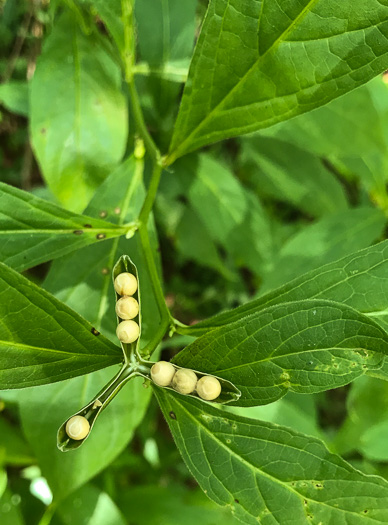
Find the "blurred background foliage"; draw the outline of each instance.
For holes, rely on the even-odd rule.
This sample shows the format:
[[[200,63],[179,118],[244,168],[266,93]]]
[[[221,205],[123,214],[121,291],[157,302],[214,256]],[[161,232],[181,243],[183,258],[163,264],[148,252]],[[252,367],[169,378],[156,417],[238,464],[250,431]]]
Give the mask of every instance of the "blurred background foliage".
[[[250,136],[229,140],[178,160],[163,176],[154,212],[167,304],[181,322],[192,323],[260,295],[305,272],[386,238],[388,209],[388,82],[384,75],[324,107]],[[102,206],[106,195],[120,196],[120,188],[112,184],[133,147],[134,133],[121,64],[123,29],[120,0],[0,0],[0,180],[81,213],[93,198]],[[93,437],[82,450],[66,456],[55,450],[56,427],[115,373],[109,370],[31,390],[0,392],[0,521],[1,525],[68,524],[156,525],[195,524],[235,523],[234,519],[207,499],[197,487],[183,463],[154,401],[141,385],[127,386],[100,419]],[[364,471],[388,477],[388,384],[365,376],[348,387],[313,396],[290,395],[268,406],[233,410],[244,415],[285,425],[325,440],[329,447]],[[194,0],[143,0],[136,2],[137,43],[136,82],[148,127],[163,153],[168,148],[190,59],[207,3]],[[92,321],[102,284],[94,268],[103,259],[111,241],[106,241],[25,273]],[[167,360],[191,339],[177,336],[162,343],[161,354]],[[113,296],[101,325],[106,336],[114,337]],[[139,249],[123,238],[119,248],[124,252]],[[156,319],[155,305],[145,299],[149,319]],[[89,275],[79,273],[80,260],[88,260]]]

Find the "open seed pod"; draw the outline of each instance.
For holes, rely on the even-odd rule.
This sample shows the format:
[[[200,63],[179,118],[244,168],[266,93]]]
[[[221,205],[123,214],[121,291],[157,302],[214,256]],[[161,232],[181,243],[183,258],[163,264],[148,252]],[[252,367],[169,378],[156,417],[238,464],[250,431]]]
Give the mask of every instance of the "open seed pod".
[[[137,289],[131,296],[136,300],[139,306],[139,311],[137,315],[129,321],[124,321],[117,316],[118,327],[120,323],[137,324],[139,328],[138,335],[133,342],[127,343],[120,340],[120,343],[123,351],[125,364],[128,364],[131,360],[130,356],[137,354],[139,357],[139,344],[141,333],[141,313],[140,290],[140,285],[136,266],[128,255],[122,255],[115,265],[112,272],[113,284],[117,276],[124,273],[128,273],[134,276],[137,281]],[[123,297],[115,291],[116,297],[116,302],[120,300]]]
[[[57,446],[61,451],[65,452],[79,448],[86,440],[90,434],[98,416],[108,405],[112,399],[116,396],[118,392],[130,378],[134,376],[133,371],[124,365],[118,373],[90,402],[77,412],[69,417],[60,427],[57,434]],[[66,424],[73,416],[82,416],[88,421],[90,428],[88,434],[82,439],[78,440],[70,438],[66,431]]]
[[[197,376],[198,380],[205,376],[211,376],[217,378],[221,385],[221,392],[218,398],[210,402],[222,404],[227,404],[237,400],[241,397],[241,393],[239,389],[235,386],[231,382],[217,376],[194,370],[193,371]],[[163,387],[157,385],[152,381],[150,371],[152,367],[155,363],[147,361],[141,360],[142,368],[137,373],[142,376],[146,378],[151,380],[152,384],[155,388],[167,388],[176,392],[171,385]],[[181,394],[184,395],[188,395],[200,399],[200,398],[195,391],[190,394]],[[186,367],[180,367],[171,362],[176,370],[183,369]],[[144,372],[145,368],[150,369],[148,374]]]

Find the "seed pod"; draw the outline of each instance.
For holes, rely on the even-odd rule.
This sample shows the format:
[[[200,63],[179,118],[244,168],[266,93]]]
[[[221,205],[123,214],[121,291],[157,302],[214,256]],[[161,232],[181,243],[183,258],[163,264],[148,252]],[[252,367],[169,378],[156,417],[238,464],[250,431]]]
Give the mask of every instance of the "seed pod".
[[[160,386],[164,387],[169,386],[175,374],[176,370],[172,364],[168,362],[164,361],[159,361],[152,366],[151,371],[151,377],[154,383]]]
[[[124,320],[129,320],[134,318],[138,315],[139,311],[139,305],[136,299],[132,297],[128,296],[124,296],[119,299],[116,304],[115,309],[117,316]]]
[[[122,296],[127,295],[131,296],[136,292],[138,285],[136,277],[133,274],[126,272],[118,274],[114,281],[114,286],[116,293]]]
[[[178,369],[175,374],[172,381],[172,387],[178,392],[182,394],[188,394],[192,393],[195,389],[197,382],[197,377],[195,373],[191,370],[187,369]]]
[[[138,339],[140,332],[139,325],[135,321],[131,320],[125,320],[118,324],[116,331],[116,334],[119,340],[123,343],[127,344],[132,343]]]
[[[90,425],[88,421],[85,417],[77,415],[72,417],[67,421],[66,426],[66,432],[69,437],[74,440],[83,440],[88,434],[90,429]]]
[[[216,378],[212,376],[204,376],[199,379],[197,384],[196,389],[198,396],[204,400],[212,401],[219,397],[221,393],[221,386],[220,381]]]

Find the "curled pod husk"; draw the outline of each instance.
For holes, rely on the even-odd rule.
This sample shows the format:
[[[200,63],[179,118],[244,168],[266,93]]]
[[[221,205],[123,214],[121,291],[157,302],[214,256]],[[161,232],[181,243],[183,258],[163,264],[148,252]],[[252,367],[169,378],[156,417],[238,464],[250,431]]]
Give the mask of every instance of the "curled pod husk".
[[[61,451],[65,452],[79,448],[86,440],[89,436],[95,423],[97,418],[128,380],[135,375],[132,370],[125,366],[123,366],[116,376],[106,385],[101,390],[90,402],[77,412],[69,416],[59,429],[57,435],[57,446]],[[81,440],[75,440],[69,437],[66,432],[66,424],[73,416],[81,416],[86,418],[90,426],[89,433]]]
[[[221,385],[221,393],[218,398],[210,402],[222,404],[227,404],[238,400],[241,396],[241,391],[231,382],[212,374],[201,372],[196,370],[192,370],[197,376],[198,380],[205,376],[211,376],[217,378]],[[171,385],[163,387],[159,386],[153,382],[150,376],[150,370],[155,363],[147,361],[141,360],[141,370],[138,371],[137,374],[151,380],[152,385],[156,388],[167,388],[175,392]],[[201,399],[194,390],[194,392],[190,394],[180,394],[185,395]],[[180,367],[170,362],[176,370],[183,369],[187,369],[187,367]],[[149,369],[147,374],[144,369]]]

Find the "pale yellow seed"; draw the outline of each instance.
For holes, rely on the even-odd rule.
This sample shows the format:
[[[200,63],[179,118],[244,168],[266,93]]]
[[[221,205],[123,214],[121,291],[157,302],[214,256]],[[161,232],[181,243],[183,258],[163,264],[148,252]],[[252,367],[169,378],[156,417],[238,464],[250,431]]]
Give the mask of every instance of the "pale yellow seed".
[[[165,387],[170,385],[176,371],[175,367],[171,363],[164,361],[159,361],[152,366],[151,371],[151,377],[154,383],[160,386]]]
[[[197,382],[197,377],[195,373],[191,370],[187,369],[178,369],[175,374],[172,381],[172,387],[178,392],[182,394],[188,394],[192,393],[195,389]]]
[[[128,296],[124,296],[119,299],[116,303],[115,310],[118,317],[125,320],[129,320],[134,318],[138,315],[139,311],[139,305],[136,299],[132,297]]]
[[[67,421],[66,426],[66,432],[69,437],[74,440],[81,440],[85,438],[88,434],[90,430],[90,425],[88,421],[85,417],[77,415],[72,417]]]
[[[220,381],[216,378],[212,376],[204,376],[199,379],[196,388],[197,394],[203,399],[208,401],[212,401],[219,397],[221,390],[221,386]]]
[[[139,326],[135,321],[131,320],[122,321],[117,327],[116,332],[117,337],[120,341],[126,344],[132,343],[138,339],[140,331]]]
[[[118,294],[122,296],[127,295],[132,296],[136,292],[138,285],[136,277],[132,274],[125,272],[120,274],[115,278],[114,282],[114,286],[115,290]]]

